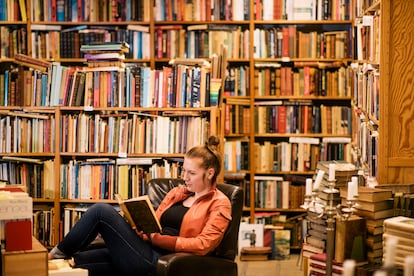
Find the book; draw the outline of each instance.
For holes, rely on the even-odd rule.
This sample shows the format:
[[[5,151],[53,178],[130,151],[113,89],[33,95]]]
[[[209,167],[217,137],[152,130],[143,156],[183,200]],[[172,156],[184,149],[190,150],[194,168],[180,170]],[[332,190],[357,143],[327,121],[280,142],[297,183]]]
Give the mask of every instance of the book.
[[[376,211],[373,212],[364,210],[356,209],[354,213],[356,215],[370,219],[380,219],[392,217],[394,213],[394,209],[388,209],[384,210]]]
[[[286,229],[282,229],[284,230],[274,230],[272,249],[272,259],[280,260],[289,259],[290,257],[290,249],[291,235],[291,231]]]
[[[391,198],[392,198],[392,191],[389,189],[385,189],[373,188],[364,186],[360,186],[359,188],[358,186],[358,201],[371,202],[377,202],[387,200]],[[346,198],[347,198],[347,189],[341,189],[340,191],[341,197]]]
[[[115,195],[121,208],[122,212],[124,216],[132,227],[147,234],[161,232],[162,228],[160,222],[156,216],[155,211],[147,195],[137,197],[125,200],[123,200],[121,195],[117,194]]]
[[[384,227],[386,230],[389,229],[393,229],[403,231],[413,232],[414,230],[414,218],[410,218],[402,216],[399,216],[390,218],[384,220]]]
[[[23,220],[14,220],[6,221],[5,230],[6,243],[5,247],[6,251],[32,250],[32,223],[30,219],[25,219]]]
[[[388,200],[385,200],[376,202],[362,201],[359,200],[358,202],[358,206],[357,208],[361,210],[371,211],[372,212],[384,210],[388,209],[392,209],[394,205],[394,203],[392,199]],[[345,205],[346,205],[346,200],[342,199],[342,204]]]

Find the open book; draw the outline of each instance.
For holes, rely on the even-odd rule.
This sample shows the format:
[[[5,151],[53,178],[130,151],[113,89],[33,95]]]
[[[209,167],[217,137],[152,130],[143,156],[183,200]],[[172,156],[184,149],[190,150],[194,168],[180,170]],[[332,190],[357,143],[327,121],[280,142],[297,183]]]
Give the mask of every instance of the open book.
[[[146,234],[157,232],[161,232],[161,226],[159,221],[156,215],[153,207],[150,201],[148,196],[146,195],[125,200],[122,199],[121,195],[117,194],[116,193],[116,197],[120,206],[124,216],[132,227],[136,227],[137,230],[142,231]]]

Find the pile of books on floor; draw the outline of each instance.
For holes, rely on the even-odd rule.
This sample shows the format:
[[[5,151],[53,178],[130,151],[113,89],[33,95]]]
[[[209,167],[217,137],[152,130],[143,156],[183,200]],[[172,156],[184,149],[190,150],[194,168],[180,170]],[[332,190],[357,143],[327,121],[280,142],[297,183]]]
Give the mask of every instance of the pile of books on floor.
[[[302,248],[302,253],[303,257],[309,257],[314,254],[323,253],[325,252],[326,246],[327,230],[326,215],[322,216],[322,217],[312,211],[308,211],[306,219],[307,224],[306,235],[304,238],[304,242]]]
[[[309,258],[308,263],[307,272],[309,272],[305,275],[319,276],[323,276],[327,275],[326,272],[326,253],[322,253],[318,254],[314,254]],[[343,274],[343,263],[335,260],[333,260],[332,263],[332,276],[338,276]]]
[[[384,261],[387,257],[388,254],[394,256],[395,253],[394,263],[398,268],[403,268],[404,266],[405,257],[408,256],[414,255],[414,218],[400,216],[389,218],[384,220],[384,235],[383,233],[384,244],[382,260]],[[397,239],[397,244],[395,248],[387,248],[392,245],[388,242],[391,239]]]
[[[367,253],[367,258],[369,263],[381,263],[382,259],[383,250],[382,246],[383,242],[382,238],[383,230],[383,224],[385,219],[393,216],[393,206],[392,191],[387,189],[382,189],[367,187],[358,187],[358,197],[356,210],[354,214],[363,218],[365,218],[366,222],[367,235],[366,239]],[[344,188],[340,190],[342,201],[344,205],[347,197],[347,189]]]

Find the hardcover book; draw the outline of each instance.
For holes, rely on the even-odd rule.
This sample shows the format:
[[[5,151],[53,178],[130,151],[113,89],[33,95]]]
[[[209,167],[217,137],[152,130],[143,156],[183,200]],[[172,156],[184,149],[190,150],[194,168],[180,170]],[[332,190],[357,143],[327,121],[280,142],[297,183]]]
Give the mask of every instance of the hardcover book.
[[[121,208],[122,212],[124,216],[132,227],[147,234],[159,232],[162,230],[160,222],[156,216],[155,211],[152,205],[148,196],[146,195],[124,200],[122,198],[118,193],[116,197]]]

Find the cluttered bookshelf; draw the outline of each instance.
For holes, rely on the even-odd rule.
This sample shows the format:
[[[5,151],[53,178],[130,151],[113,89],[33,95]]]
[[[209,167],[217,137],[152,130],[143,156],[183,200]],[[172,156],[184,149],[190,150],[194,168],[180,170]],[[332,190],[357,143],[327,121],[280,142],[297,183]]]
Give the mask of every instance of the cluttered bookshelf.
[[[18,171],[16,182],[24,182],[36,188],[35,204],[48,206],[60,215],[66,203],[112,200],[110,191],[119,187],[113,176],[128,169],[128,178],[142,184],[150,172],[170,170],[175,175],[186,147],[175,140],[176,147],[167,148],[157,142],[158,135],[145,135],[146,128],[169,125],[177,134],[182,129],[201,129],[200,138],[212,133],[220,134],[224,142],[224,180],[242,186],[246,192],[245,215],[250,222],[255,222],[264,213],[278,212],[294,218],[305,212],[299,207],[303,202],[306,178],[313,176],[318,160],[344,160],[354,162],[353,148],[357,142],[358,165],[367,169],[365,177],[376,176],[379,183],[406,183],[411,181],[410,145],[407,141],[412,126],[400,124],[396,118],[410,118],[409,109],[400,109],[400,102],[409,104],[410,82],[405,76],[403,63],[392,59],[402,45],[395,34],[389,39],[389,33],[401,34],[400,27],[388,18],[408,16],[402,12],[392,16],[394,6],[411,11],[413,4],[400,1],[364,1],[363,7],[356,1],[347,1],[343,8],[319,4],[288,9],[278,0],[231,1],[226,5],[220,5],[219,1],[189,2],[179,7],[170,5],[172,1],[131,0],[106,2],[102,7],[92,0],[81,2],[81,9],[63,1],[43,6],[41,0],[21,1],[16,17],[0,20],[2,43],[0,84],[1,122],[4,130],[1,148],[2,166]],[[202,74],[204,61],[221,68],[217,75],[210,78],[210,85],[222,86],[220,96],[209,103],[205,96],[191,103],[180,97],[168,100],[163,94],[136,93],[148,85],[151,91],[172,80],[165,77],[181,67],[168,62],[189,58],[196,60],[195,70],[185,74]],[[128,41],[129,51],[114,53],[104,62],[106,69],[100,68],[102,60],[94,53],[82,50],[82,45],[101,44],[118,41]],[[81,171],[85,178],[92,173],[107,172],[105,185],[98,190],[82,189],[83,185],[71,185],[73,173]],[[99,80],[107,93],[102,93],[102,98],[93,97],[93,79]],[[60,217],[54,216],[54,242],[59,239]],[[37,171],[42,167],[45,175],[29,179],[27,171]],[[141,77],[157,80],[153,83],[141,83]],[[31,157],[31,162],[6,159]],[[31,60],[22,60],[26,56],[43,62],[37,65]],[[131,137],[122,134],[131,128],[135,129]],[[404,58],[411,60],[410,51],[404,51]],[[227,63],[214,54],[224,54]],[[48,78],[48,71],[59,73]],[[379,86],[383,90],[399,93],[381,93]],[[135,194],[143,188],[134,187]],[[378,100],[384,108],[378,109]],[[379,124],[384,131],[377,132]],[[132,193],[132,187],[125,189]],[[271,190],[273,195],[265,195]]]

